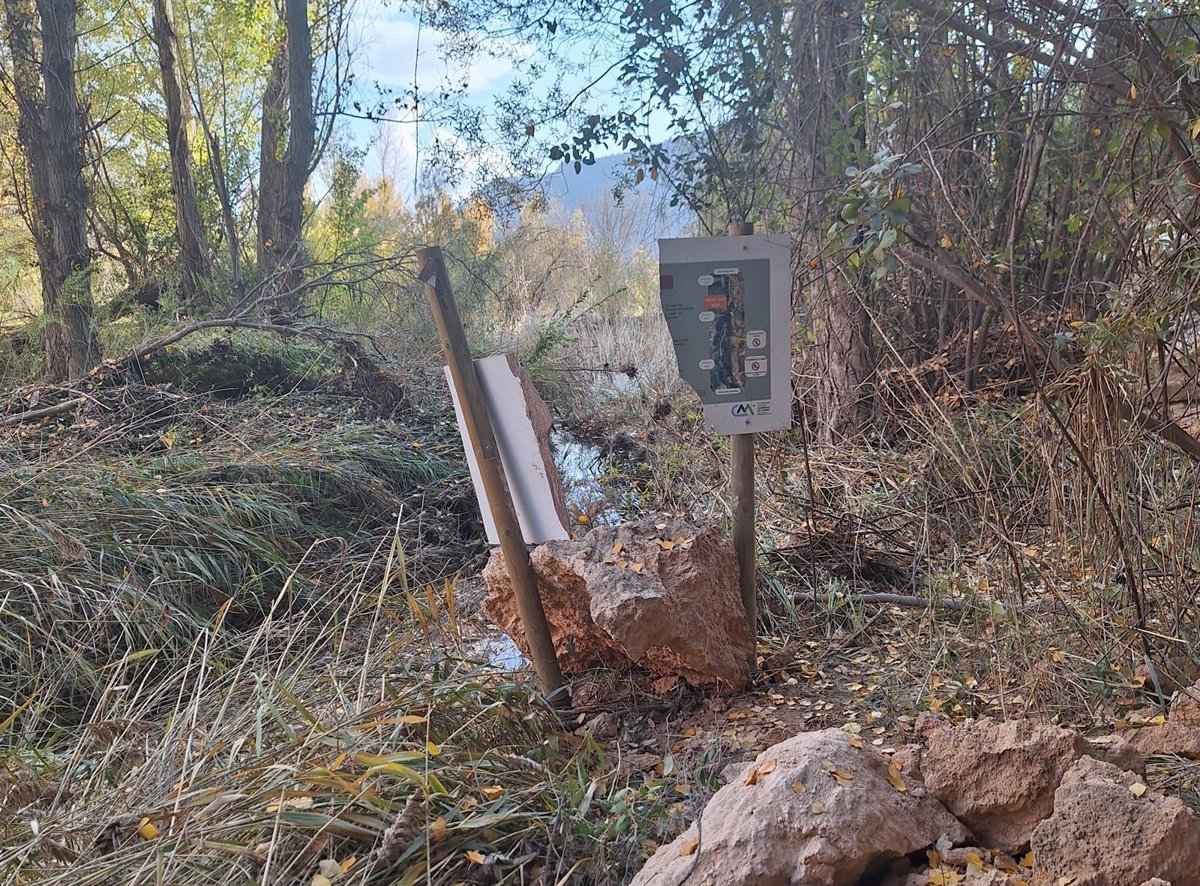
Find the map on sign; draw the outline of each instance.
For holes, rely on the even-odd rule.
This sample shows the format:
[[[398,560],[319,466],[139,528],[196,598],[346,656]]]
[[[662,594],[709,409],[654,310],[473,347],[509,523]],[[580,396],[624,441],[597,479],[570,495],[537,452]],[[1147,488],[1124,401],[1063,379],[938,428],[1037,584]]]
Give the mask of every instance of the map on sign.
[[[791,248],[787,235],[659,240],[661,304],[672,338],[681,377],[697,392],[704,407],[706,422],[720,434],[737,434],[788,429],[791,425]]]

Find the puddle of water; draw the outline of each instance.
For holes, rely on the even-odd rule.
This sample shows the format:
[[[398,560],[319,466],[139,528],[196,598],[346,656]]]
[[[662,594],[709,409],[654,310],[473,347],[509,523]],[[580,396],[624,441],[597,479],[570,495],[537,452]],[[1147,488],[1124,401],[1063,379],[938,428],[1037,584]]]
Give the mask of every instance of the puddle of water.
[[[573,513],[587,513],[593,523],[611,524],[623,522],[626,518],[621,512],[637,508],[637,494],[631,489],[613,488],[622,485],[621,481],[605,483],[605,479],[613,466],[596,445],[575,438],[560,429],[551,433],[551,441],[557,467],[569,510]]]
[[[520,669],[527,664],[527,660],[511,638],[504,634],[499,634],[492,637],[485,638],[472,645],[472,657],[487,662],[490,666],[503,670],[512,671]]]

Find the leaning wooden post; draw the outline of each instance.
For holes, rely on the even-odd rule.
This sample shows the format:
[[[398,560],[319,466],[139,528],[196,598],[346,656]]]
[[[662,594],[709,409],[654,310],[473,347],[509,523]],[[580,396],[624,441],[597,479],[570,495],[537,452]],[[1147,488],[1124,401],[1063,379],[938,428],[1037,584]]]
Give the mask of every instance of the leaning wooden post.
[[[731,453],[732,541],[738,558],[741,595],[752,639],[750,662],[752,674],[756,669],[757,621],[755,479],[755,433],[731,435]],[[731,222],[728,227],[728,236],[750,236],[755,232],[752,222]]]
[[[513,585],[518,611],[543,693],[557,706],[569,705],[569,697],[562,690],[564,684],[526,545],[506,482],[491,419],[439,248],[431,247],[418,251],[419,278],[425,287],[435,320],[439,337],[463,414],[465,429],[473,449],[498,536],[506,567]]]

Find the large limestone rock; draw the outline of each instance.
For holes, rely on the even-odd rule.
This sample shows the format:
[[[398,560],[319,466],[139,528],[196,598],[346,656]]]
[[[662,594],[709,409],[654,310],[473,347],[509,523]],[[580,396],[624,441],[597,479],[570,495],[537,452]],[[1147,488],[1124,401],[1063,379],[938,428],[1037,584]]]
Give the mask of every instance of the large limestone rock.
[[[1129,742],[1143,755],[1177,755],[1200,760],[1200,682],[1181,690],[1172,702],[1166,722],[1160,725],[1149,725],[1136,730]]]
[[[1167,797],[1146,788],[1137,775],[1093,758],[1081,757],[1065,775],[1054,797],[1053,814],[1033,830],[1032,846],[1037,863],[1035,886],[1055,886],[1060,883],[1073,883],[1082,886],[1122,886],[1160,878],[1176,886],[1200,886],[1200,823],[1180,799]]]
[[[729,540],[713,526],[697,526],[677,518],[650,518],[639,522],[594,528],[581,539],[547,542],[534,548],[531,558],[562,671],[573,674],[598,666],[617,668],[641,667],[661,675],[679,675],[693,685],[732,692],[742,690],[749,680],[753,641],[741,602],[736,555]],[[528,654],[510,580],[501,552],[495,549],[483,573],[489,591],[483,605],[490,618]]]
[[[762,752],[739,779],[717,791],[703,811],[701,819],[671,843],[660,848],[632,882],[632,886],[675,886],[687,879],[688,886],[780,886],[793,883],[808,886],[848,886],[861,882],[877,882],[892,861],[936,843],[943,835],[954,843],[967,838],[966,829],[936,800],[926,794],[919,783],[894,770],[883,755],[839,729],[797,735]]]
[[[951,726],[947,720],[922,717],[917,724],[923,744],[905,747],[898,755],[910,770],[919,773],[930,793],[971,829],[981,846],[1015,852],[1028,845],[1034,826],[1052,813],[1055,791],[1067,771],[1083,756],[1104,757],[1140,769],[1141,759],[1124,748],[1096,747],[1072,730],[1021,720],[998,722],[986,719]]]

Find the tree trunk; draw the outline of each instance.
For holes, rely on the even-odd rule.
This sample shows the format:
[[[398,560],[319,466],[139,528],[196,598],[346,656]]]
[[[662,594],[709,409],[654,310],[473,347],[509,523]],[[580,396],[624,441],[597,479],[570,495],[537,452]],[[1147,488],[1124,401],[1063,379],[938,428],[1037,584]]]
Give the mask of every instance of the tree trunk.
[[[181,256],[181,287],[185,306],[198,310],[207,307],[210,299],[209,283],[212,268],[204,237],[197,199],[187,128],[187,113],[184,98],[184,84],[178,56],[178,48],[173,16],[172,0],[153,0],[153,33],[158,53],[165,107],[174,199]]]
[[[286,140],[286,85],[287,65],[286,44],[282,43],[276,48],[263,96],[261,114],[259,185],[257,216],[257,263],[261,277],[267,277],[271,272],[273,250],[280,239],[279,214],[284,174],[283,151]]]
[[[263,166],[260,172],[261,189],[259,231],[260,273],[272,277],[268,290],[274,299],[271,312],[282,319],[295,319],[301,311],[304,250],[302,232],[304,217],[304,194],[312,168],[316,134],[313,94],[312,40],[306,0],[285,0],[283,13],[286,35],[286,58],[276,57],[264,99]],[[280,157],[278,127],[283,118],[281,111],[285,92],[288,124],[286,145]],[[264,206],[273,211],[271,218],[263,220]],[[266,148],[274,149],[268,156]]]
[[[807,255],[824,256],[826,233],[823,222],[835,211],[829,198],[837,195],[844,166],[861,163],[866,139],[860,114],[866,77],[862,72],[861,48],[856,41],[862,29],[862,0],[827,0],[795,4],[792,24],[793,82],[797,89],[794,118],[801,124],[792,135],[793,148],[804,170],[797,184],[797,206],[804,205],[800,236]],[[800,293],[815,341],[810,353],[812,377],[816,380],[817,440],[826,444],[859,436],[870,426],[874,409],[873,380],[875,366],[872,324],[864,299],[868,288],[863,274],[838,268],[823,258],[812,267],[815,271]]]
[[[18,113],[18,136],[29,168],[30,222],[39,264],[46,329],[44,335],[46,371],[50,378],[59,380],[79,378],[99,362],[100,350],[95,328],[90,279],[90,256],[87,238],[87,192],[82,172],[85,163],[82,121],[75,88],[76,26],[76,0],[11,0],[3,0]]]

